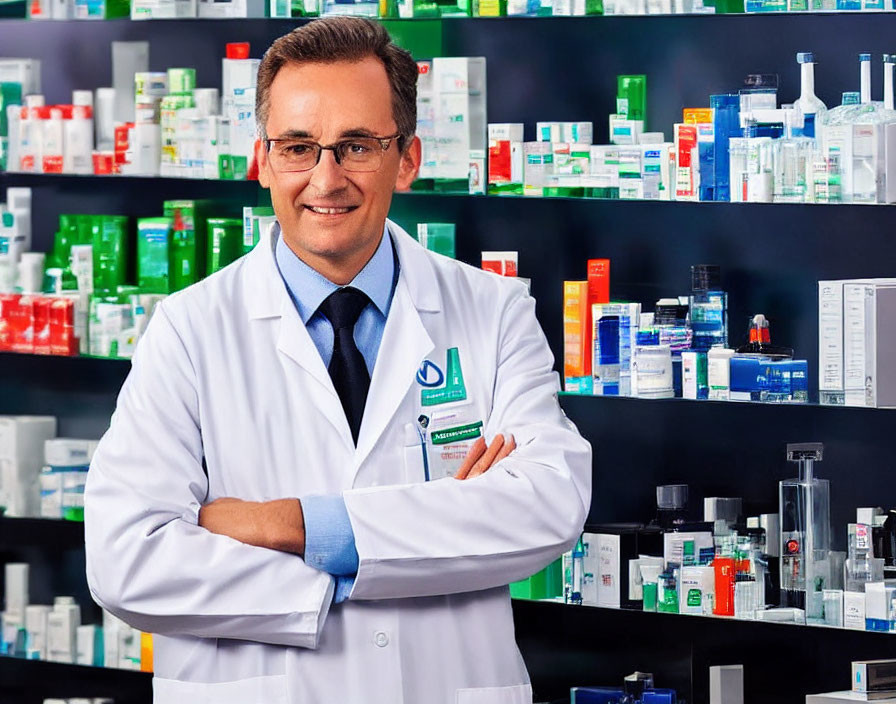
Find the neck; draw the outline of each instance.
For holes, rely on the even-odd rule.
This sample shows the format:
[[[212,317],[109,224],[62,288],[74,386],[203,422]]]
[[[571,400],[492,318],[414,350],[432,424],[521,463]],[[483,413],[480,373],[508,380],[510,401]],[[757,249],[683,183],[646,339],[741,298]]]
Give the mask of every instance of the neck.
[[[352,282],[372,258],[380,245],[381,239],[376,240],[370,245],[359,250],[343,254],[323,253],[321,254],[298,248],[281,232],[285,242],[291,251],[308,266],[316,271],[329,281],[338,286],[345,286]]]
[[[814,96],[814,64],[810,63],[801,64],[801,98],[808,98]]]

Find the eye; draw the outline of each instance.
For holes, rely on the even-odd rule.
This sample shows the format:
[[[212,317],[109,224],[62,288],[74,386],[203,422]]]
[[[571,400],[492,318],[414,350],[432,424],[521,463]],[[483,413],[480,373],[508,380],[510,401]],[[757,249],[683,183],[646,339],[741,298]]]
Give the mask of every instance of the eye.
[[[373,150],[373,145],[368,141],[350,141],[344,143],[343,150],[345,154],[356,156],[362,156],[371,153]]]
[[[287,142],[280,144],[280,151],[283,155],[292,157],[299,156],[304,156],[314,151],[314,144],[303,142]]]

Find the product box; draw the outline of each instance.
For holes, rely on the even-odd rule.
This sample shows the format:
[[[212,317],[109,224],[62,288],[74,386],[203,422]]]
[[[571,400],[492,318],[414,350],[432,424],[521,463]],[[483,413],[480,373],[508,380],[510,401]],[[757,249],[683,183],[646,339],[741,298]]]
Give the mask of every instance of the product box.
[[[674,150],[676,162],[675,185],[675,200],[698,200],[699,170],[698,133],[696,125],[674,124]]]
[[[142,291],[156,293],[170,293],[170,282],[169,261],[171,253],[170,246],[172,239],[172,219],[168,217],[154,218],[139,218],[137,224],[137,273],[138,285]]]
[[[131,0],[130,16],[132,20],[174,19],[193,18],[197,16],[197,0]]]
[[[685,613],[705,615],[711,615],[713,610],[714,602],[715,576],[713,566],[687,566],[681,568],[679,578],[679,613]]]
[[[418,223],[417,230],[417,239],[420,244],[428,250],[447,256],[451,258],[455,258],[456,251],[455,250],[456,239],[455,234],[455,225],[452,223]]]
[[[755,401],[789,403],[808,403],[808,364],[806,360],[786,360],[774,361],[748,356],[734,355],[730,361],[730,400],[735,401]]]
[[[663,535],[663,557],[665,566],[672,563],[682,566],[697,565],[701,552],[710,550],[714,547],[713,536],[712,532],[707,531],[668,532]]]
[[[865,631],[865,592],[858,592],[844,591],[843,607],[844,613],[843,624],[845,628]]]
[[[171,227],[170,232],[168,282],[170,292],[176,292],[199,281],[206,271],[207,223],[211,208],[211,202],[199,200],[170,200],[163,203],[164,218],[170,221]]]
[[[592,361],[593,393],[599,395],[621,395],[628,396],[632,394],[632,357],[640,322],[640,303],[599,303],[591,306],[592,332]]]
[[[883,660],[857,661],[852,662],[852,692],[867,694],[875,694],[896,696],[896,660]]]
[[[563,304],[564,308],[563,321],[564,345],[564,390],[571,393],[589,394],[593,393],[592,369],[591,320],[591,309],[588,303],[588,281],[565,281],[563,285]]]
[[[843,326],[844,343],[843,366],[844,370],[845,404],[849,406],[882,407],[896,407],[896,350],[889,349],[896,341],[896,284],[890,285],[883,283],[847,283],[843,287],[843,305],[844,309]]]
[[[865,702],[869,701],[868,695],[858,693],[850,691],[843,691],[820,694],[806,694],[806,704],[842,704],[842,702]],[[874,699],[880,704],[896,704],[896,697],[881,699]]]
[[[641,528],[641,524],[603,524],[588,526],[588,532],[592,537],[591,542],[597,544],[597,572],[595,576],[598,606],[610,607],[634,607],[637,602],[629,594],[629,562],[638,558],[638,532]]]
[[[49,416],[0,416],[0,506],[4,506],[6,515],[17,517],[39,517],[40,503],[39,486],[44,442],[56,435],[56,418]]]
[[[522,143],[523,155],[523,191],[525,196],[542,196],[545,188],[548,184],[549,178],[553,173],[553,151],[549,142],[536,141]]]
[[[523,178],[523,164],[521,144],[523,140],[523,123],[500,123],[488,125],[488,184],[493,185],[522,184]]]

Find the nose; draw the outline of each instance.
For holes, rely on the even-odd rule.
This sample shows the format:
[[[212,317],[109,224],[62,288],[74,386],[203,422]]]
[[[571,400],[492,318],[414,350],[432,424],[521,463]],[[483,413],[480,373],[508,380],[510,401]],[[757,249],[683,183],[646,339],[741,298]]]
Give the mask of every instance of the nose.
[[[323,150],[321,154],[319,162],[311,171],[311,177],[309,182],[320,194],[327,194],[340,190],[345,187],[347,181],[345,171],[335,160],[335,153],[329,150]]]

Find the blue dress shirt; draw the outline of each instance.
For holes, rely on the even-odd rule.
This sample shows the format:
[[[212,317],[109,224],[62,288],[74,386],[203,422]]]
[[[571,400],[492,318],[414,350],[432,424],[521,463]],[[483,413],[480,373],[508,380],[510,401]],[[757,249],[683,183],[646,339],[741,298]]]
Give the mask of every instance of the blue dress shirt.
[[[301,498],[305,527],[305,563],[333,575],[337,578],[334,602],[340,603],[349,597],[359,562],[352,528],[342,495],[332,496],[309,496]],[[398,269],[392,242],[386,228],[375,254],[349,285],[364,292],[372,301],[363,309],[354,329],[354,340],[365,361],[368,371],[372,375],[397,280]],[[282,278],[302,320],[325,365],[329,366],[334,344],[333,328],[325,316],[317,311],[321,303],[339,287],[306,264],[290,249],[281,236],[278,223],[274,233],[277,238],[275,257]]]

